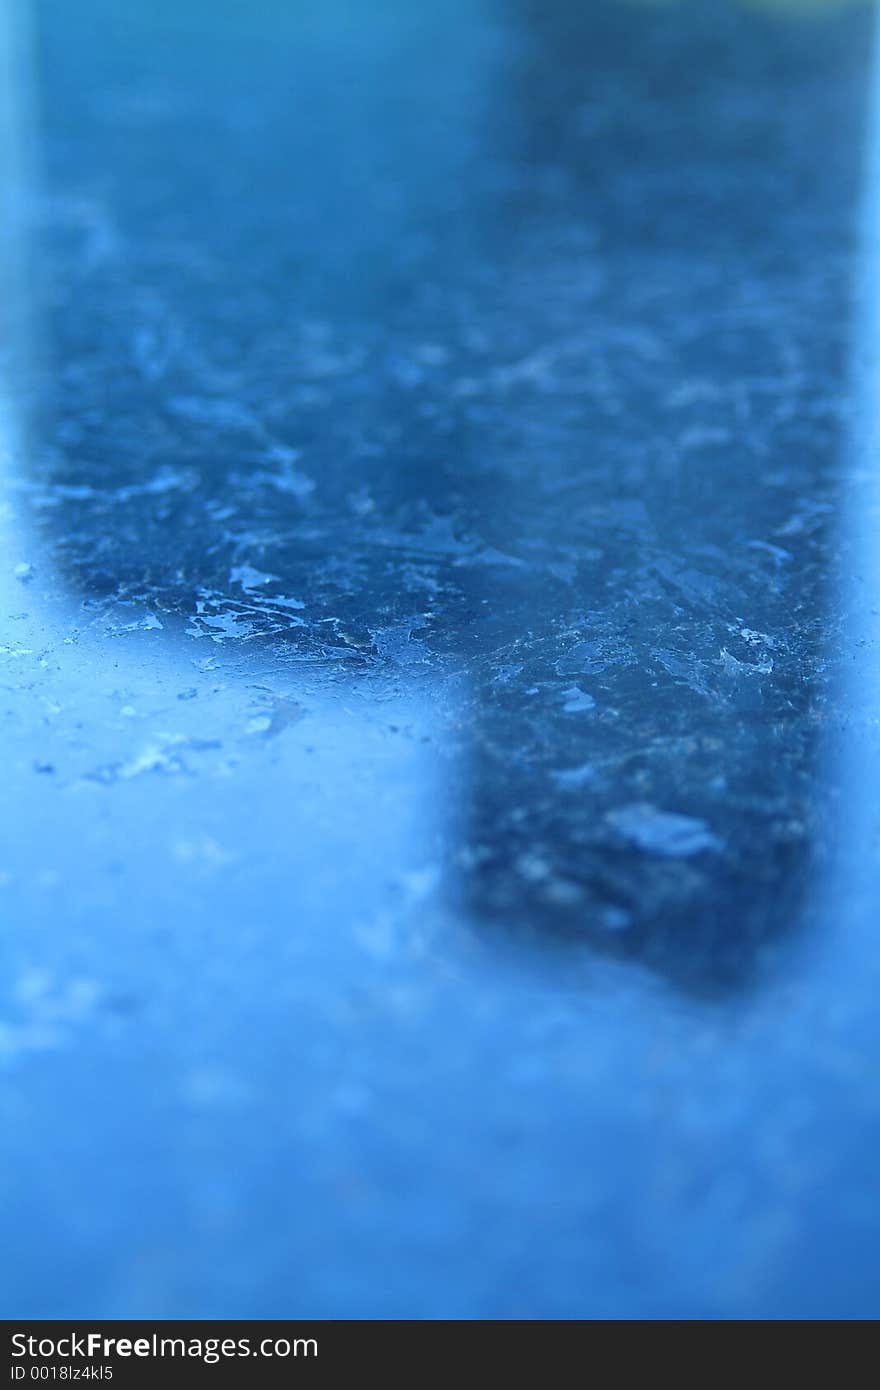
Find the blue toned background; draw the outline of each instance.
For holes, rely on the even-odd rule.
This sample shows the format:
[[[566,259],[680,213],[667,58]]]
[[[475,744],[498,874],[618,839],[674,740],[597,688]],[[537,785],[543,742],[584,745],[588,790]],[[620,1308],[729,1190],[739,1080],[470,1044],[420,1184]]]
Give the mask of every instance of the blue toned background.
[[[877,716],[877,174],[872,5],[534,0],[322,1],[7,0],[1,21],[0,711],[3,731],[0,860],[0,1309],[7,1318],[872,1318],[878,1313]]]

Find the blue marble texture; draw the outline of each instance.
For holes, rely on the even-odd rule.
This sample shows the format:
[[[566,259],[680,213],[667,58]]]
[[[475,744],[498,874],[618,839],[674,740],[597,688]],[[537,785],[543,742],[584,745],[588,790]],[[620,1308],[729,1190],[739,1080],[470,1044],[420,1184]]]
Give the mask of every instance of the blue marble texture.
[[[78,0],[9,0],[0,23],[0,465],[0,1192],[0,1312],[4,1317],[862,1319],[878,1314],[880,1056],[878,908],[880,400],[880,140],[871,5],[543,0]]]

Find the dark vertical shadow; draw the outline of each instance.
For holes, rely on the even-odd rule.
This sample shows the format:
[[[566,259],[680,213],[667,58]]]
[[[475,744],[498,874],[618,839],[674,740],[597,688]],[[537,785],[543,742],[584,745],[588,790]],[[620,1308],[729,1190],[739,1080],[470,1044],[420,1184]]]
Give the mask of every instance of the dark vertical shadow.
[[[525,35],[498,134],[509,163],[500,206],[508,319],[517,326],[483,430],[495,468],[507,481],[494,522],[514,566],[479,585],[490,611],[475,667],[471,856],[464,894],[477,913],[529,937],[549,931],[597,942],[702,990],[746,985],[773,942],[803,919],[814,857],[826,838],[818,756],[829,632],[834,623],[832,528],[846,427],[851,291],[870,57],[870,7],[857,5],[824,16],[766,15],[730,4],[661,9],[523,2],[515,7]]]

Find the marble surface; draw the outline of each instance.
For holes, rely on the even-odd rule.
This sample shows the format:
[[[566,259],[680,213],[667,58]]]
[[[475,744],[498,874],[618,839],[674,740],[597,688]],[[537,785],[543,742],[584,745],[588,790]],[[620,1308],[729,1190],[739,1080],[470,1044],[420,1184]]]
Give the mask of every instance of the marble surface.
[[[523,0],[152,2],[17,0],[2,29],[3,335],[0,669],[4,739],[0,873],[0,1133],[4,1315],[137,1317],[866,1318],[878,1313],[877,828],[871,793],[878,754],[873,368],[876,357],[872,6]]]

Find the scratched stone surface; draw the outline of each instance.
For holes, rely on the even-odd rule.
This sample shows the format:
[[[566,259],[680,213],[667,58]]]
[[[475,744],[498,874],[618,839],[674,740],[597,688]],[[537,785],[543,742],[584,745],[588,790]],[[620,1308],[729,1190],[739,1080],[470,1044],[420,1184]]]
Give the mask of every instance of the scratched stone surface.
[[[870,293],[874,62],[871,5],[500,0],[112,3],[15,0],[0,28],[2,83],[0,700],[3,740],[0,924],[1,1307],[7,1317],[866,1318],[878,1312],[876,827],[869,791],[877,753],[872,605]]]

